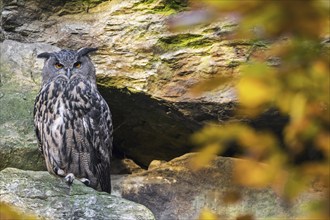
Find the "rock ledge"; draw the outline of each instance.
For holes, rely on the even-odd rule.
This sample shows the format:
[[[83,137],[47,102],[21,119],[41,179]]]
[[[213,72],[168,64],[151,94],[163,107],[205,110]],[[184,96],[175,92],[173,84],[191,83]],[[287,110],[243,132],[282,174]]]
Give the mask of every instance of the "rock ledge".
[[[138,219],[154,219],[152,212],[142,205],[105,193],[96,191],[91,188],[85,186],[77,181],[75,181],[70,189],[66,183],[60,178],[55,177],[43,171],[25,171],[13,168],[6,168],[0,172],[0,201],[16,207],[25,214],[33,214],[42,219],[96,219],[100,220],[105,219],[127,219],[131,220]]]

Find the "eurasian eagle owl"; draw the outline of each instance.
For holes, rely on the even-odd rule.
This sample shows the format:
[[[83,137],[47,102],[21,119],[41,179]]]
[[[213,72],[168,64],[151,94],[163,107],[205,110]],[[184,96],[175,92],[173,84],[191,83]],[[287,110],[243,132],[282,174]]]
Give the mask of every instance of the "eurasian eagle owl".
[[[106,102],[97,90],[96,81],[95,68],[88,55],[88,53],[98,50],[95,48],[83,48],[77,51],[71,50],[62,50],[58,52],[47,53],[47,52],[39,54],[37,58],[44,58],[45,61],[42,73],[42,87],[35,101],[34,112],[34,118],[35,130],[38,141],[39,147],[45,158],[48,171],[53,174],[64,177],[69,184],[76,178],[94,189],[110,193],[111,189],[110,172],[110,160],[112,149],[112,136],[113,130],[110,110]]]

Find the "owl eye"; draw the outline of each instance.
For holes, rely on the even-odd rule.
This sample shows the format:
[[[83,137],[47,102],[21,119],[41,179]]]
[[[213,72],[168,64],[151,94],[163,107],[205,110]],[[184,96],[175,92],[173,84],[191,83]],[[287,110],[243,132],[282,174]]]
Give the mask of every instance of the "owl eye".
[[[56,63],[54,64],[55,68],[59,69],[63,68],[63,65],[59,63]]]
[[[81,62],[77,62],[75,63],[74,64],[75,69],[76,68],[80,68],[81,66]]]

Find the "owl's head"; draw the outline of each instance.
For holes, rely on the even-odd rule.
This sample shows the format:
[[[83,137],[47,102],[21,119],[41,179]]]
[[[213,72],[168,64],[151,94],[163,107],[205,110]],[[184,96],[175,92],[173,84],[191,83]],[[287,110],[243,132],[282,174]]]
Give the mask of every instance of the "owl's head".
[[[95,68],[88,55],[89,53],[97,50],[97,48],[82,48],[76,51],[74,50],[62,50],[58,52],[50,52],[52,53],[47,52],[41,53],[36,57],[45,59],[45,63],[43,68],[42,79],[43,84],[44,84],[55,78],[60,75],[64,75],[69,79],[74,76],[78,75],[80,77],[95,83],[96,77],[95,72]]]

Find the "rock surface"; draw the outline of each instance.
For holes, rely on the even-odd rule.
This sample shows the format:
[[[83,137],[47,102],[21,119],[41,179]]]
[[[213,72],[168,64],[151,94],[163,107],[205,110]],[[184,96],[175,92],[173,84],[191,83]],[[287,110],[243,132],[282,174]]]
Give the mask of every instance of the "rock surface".
[[[174,159],[170,162],[164,163],[147,171],[127,176],[120,181],[119,191],[124,198],[143,204],[153,212],[157,220],[178,219],[197,219],[201,210],[205,208],[217,214],[220,219],[234,219],[239,216],[249,215],[259,219],[271,218],[272,219],[286,219],[304,215],[303,206],[314,199],[321,199],[322,192],[311,192],[303,195],[295,201],[292,208],[288,208],[282,200],[270,189],[256,189],[246,188],[238,185],[232,180],[233,168],[233,163],[241,161],[237,159],[222,157],[216,157],[209,166],[196,171],[191,168],[191,164],[192,160],[196,154],[190,153]]]
[[[24,43],[20,43],[16,41],[6,40],[0,44],[0,107],[1,105],[0,115],[0,170],[6,167],[13,167],[34,170],[40,170],[45,169],[44,162],[38,149],[33,127],[33,108],[34,100],[39,89],[40,83],[40,70],[43,61],[35,59],[37,54],[48,50],[56,50],[56,47],[40,43],[34,43],[28,44]]]
[[[31,101],[37,87],[30,76],[31,71],[34,80],[39,84],[40,61],[36,61],[35,56],[40,50],[55,50],[59,47],[76,49],[81,47],[92,46],[98,47],[99,51],[93,57],[97,70],[97,78],[100,90],[112,109],[115,126],[115,153],[132,158],[145,168],[153,159],[168,160],[192,150],[189,135],[200,127],[203,122],[210,120],[227,120],[231,115],[236,98],[233,89],[229,86],[218,91],[196,97],[191,96],[189,92],[190,87],[204,79],[211,78],[216,75],[237,76],[236,64],[246,60],[244,53],[253,45],[246,43],[233,43],[223,40],[224,36],[233,29],[234,24],[228,21],[221,21],[184,32],[173,33],[168,30],[167,25],[168,18],[178,11],[184,10],[187,6],[186,1],[146,1],[140,0],[108,1],[49,1],[34,0],[14,1],[4,0],[1,17],[1,34],[4,45],[12,44],[1,52],[3,58],[11,56],[10,60],[15,64],[10,67],[10,73],[17,74],[17,69],[23,72],[20,79],[22,84],[34,85],[27,92],[28,100],[23,111],[32,111]],[[7,124],[11,129],[24,128],[28,134],[32,131],[28,125]],[[35,50],[30,46],[40,42],[45,46]],[[1,101],[10,109],[14,109],[16,104]],[[21,51],[21,43],[31,51]],[[16,91],[4,91],[14,96]],[[23,114],[24,120],[31,115]]]
[[[121,219],[125,220],[144,219],[154,219],[152,212],[142,205],[105,193],[98,192],[89,187],[87,187],[77,181],[74,182],[70,190],[66,183],[62,179],[52,176],[46,172],[40,171],[24,171],[12,168],[6,168],[0,172],[0,194],[1,202],[13,205],[26,214],[33,214],[43,219]]]
[[[201,127],[205,122],[212,121],[224,122],[231,119],[237,101],[233,87],[229,84],[194,97],[189,91],[193,86],[206,79],[212,79],[220,76],[235,77],[239,74],[238,66],[249,58],[252,52],[263,46],[246,41],[226,40],[225,37],[234,30],[237,24],[225,18],[208,25],[202,25],[178,32],[170,32],[167,25],[176,13],[187,9],[187,1],[174,1],[162,0],[156,1],[134,0],[113,1],[91,0],[57,1],[47,0],[25,0],[19,1],[3,0],[0,33],[3,45],[11,45],[11,47],[5,46],[1,53],[1,57],[10,57],[10,74],[18,75],[20,84],[34,85],[27,90],[17,89],[5,90],[5,83],[0,88],[8,96],[8,101],[1,101],[1,105],[7,106],[8,111],[2,111],[8,120],[18,104],[25,114],[21,114],[22,121],[30,120],[32,108],[32,100],[40,81],[41,63],[34,58],[40,50],[56,50],[61,47],[75,49],[88,46],[99,47],[98,51],[92,58],[96,65],[99,90],[107,101],[112,111],[115,130],[115,155],[131,158],[145,168],[155,159],[167,161],[192,150],[190,135]],[[24,130],[25,135],[32,133],[30,124],[20,124],[10,119],[6,125],[6,130]],[[281,121],[272,115],[257,122],[276,127]],[[33,140],[29,137],[19,135],[24,140]],[[28,101],[18,102],[26,96]],[[2,72],[7,68],[0,67]],[[7,145],[8,141],[0,146]],[[38,45],[36,50],[32,48]],[[272,118],[276,119],[269,123]],[[22,46],[25,50],[21,51]]]

